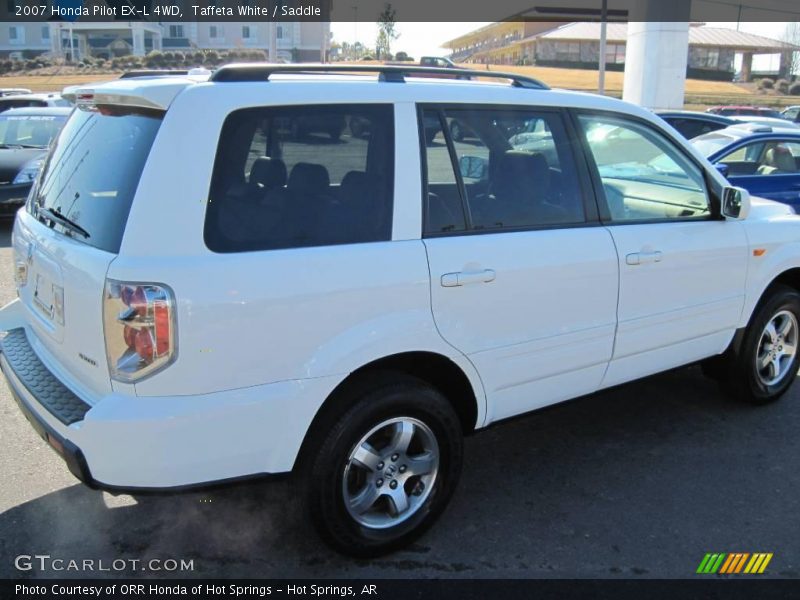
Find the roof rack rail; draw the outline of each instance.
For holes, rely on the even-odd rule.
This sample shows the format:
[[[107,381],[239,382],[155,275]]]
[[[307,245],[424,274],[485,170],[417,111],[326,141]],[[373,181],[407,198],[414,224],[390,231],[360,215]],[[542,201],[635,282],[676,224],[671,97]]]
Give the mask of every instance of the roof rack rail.
[[[406,76],[419,75],[433,77],[444,75],[460,79],[487,78],[508,79],[513,87],[544,90],[550,90],[549,86],[537,79],[513,73],[455,68],[449,68],[397,65],[299,64],[242,63],[222,66],[214,71],[209,80],[213,82],[241,82],[268,81],[272,74],[321,74],[344,73],[377,73],[380,81],[398,83],[404,83]]]
[[[134,70],[128,71],[120,75],[119,79],[124,79],[144,77],[175,76],[188,75],[190,70],[187,69],[138,69]]]

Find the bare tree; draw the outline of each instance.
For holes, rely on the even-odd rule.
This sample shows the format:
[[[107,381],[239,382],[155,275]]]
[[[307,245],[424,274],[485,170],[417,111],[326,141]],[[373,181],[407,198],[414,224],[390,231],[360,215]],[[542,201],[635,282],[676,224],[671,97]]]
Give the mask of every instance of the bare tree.
[[[786,24],[785,30],[781,40],[787,44],[791,44],[796,47],[800,47],[800,23],[796,22],[791,22]],[[789,74],[797,76],[800,75],[800,51],[793,51],[790,56],[789,69]]]
[[[380,15],[377,23],[378,27],[378,33],[376,43],[376,58],[379,60],[385,57],[391,59],[391,43],[399,37],[399,33],[396,28],[395,11],[391,3],[387,3],[384,10]]]

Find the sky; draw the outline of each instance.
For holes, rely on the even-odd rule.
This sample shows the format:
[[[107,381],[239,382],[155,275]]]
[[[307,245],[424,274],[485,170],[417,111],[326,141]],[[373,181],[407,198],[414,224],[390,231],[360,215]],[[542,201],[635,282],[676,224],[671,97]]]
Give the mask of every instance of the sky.
[[[461,22],[434,23],[418,22],[398,22],[397,28],[401,36],[392,43],[392,52],[404,51],[417,60],[420,56],[431,55],[444,56],[448,54],[448,50],[441,47],[442,43],[485,25],[489,23]],[[334,22],[330,25],[336,42],[351,42],[358,40],[369,46],[374,46],[378,27],[373,23]],[[739,23],[739,30],[746,32],[773,38],[780,37],[786,27],[785,23],[762,23]],[[757,70],[770,68],[770,61],[774,60],[777,67],[777,58],[766,57],[756,57],[753,67]],[[737,29],[737,23],[707,23],[707,26]]]

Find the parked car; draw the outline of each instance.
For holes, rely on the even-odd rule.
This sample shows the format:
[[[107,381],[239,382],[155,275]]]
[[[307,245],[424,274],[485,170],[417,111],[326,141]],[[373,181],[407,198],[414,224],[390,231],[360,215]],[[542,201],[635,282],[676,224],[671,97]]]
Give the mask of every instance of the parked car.
[[[58,93],[38,93],[36,94],[16,94],[0,97],[0,113],[13,108],[34,107],[69,107],[71,104]]]
[[[722,170],[732,184],[747,189],[751,194],[785,203],[800,209],[800,131],[773,128],[752,124],[731,127],[696,138],[691,141],[697,149]]]
[[[24,203],[44,160],[48,145],[57,135],[70,113],[70,108],[20,108],[8,110],[0,114],[0,217],[12,216]]]
[[[800,106],[792,106],[787,108],[781,112],[781,117],[794,123],[800,123]]]
[[[781,118],[781,114],[779,111],[765,107],[745,106],[717,106],[707,109],[707,112],[724,116],[758,116],[776,118]]]
[[[346,125],[344,118],[338,118],[332,119],[325,115],[318,116],[305,116],[294,118],[289,121],[289,125],[293,138],[297,140],[305,139],[310,135],[324,134],[333,141],[338,141],[345,129]]]
[[[452,60],[446,57],[428,56],[422,56],[419,63],[422,66],[430,67],[447,68],[459,68]]]
[[[675,110],[677,111],[661,111],[656,113],[686,138],[689,139],[736,124],[735,120],[731,118],[707,112],[683,111]]]
[[[796,130],[800,129],[800,125],[783,118],[768,117],[760,116],[735,116],[730,118],[735,124],[740,123],[762,125],[768,126],[772,128]]]
[[[77,477],[90,486],[115,492],[180,489],[246,477],[292,472],[298,485],[298,504],[326,542],[349,555],[372,556],[406,545],[434,523],[453,495],[462,468],[464,437],[501,420],[699,360],[732,396],[757,405],[776,401],[796,379],[800,338],[800,219],[787,206],[755,198],[730,184],[705,158],[650,111],[607,97],[554,90],[516,74],[491,73],[515,85],[423,80],[394,67],[372,67],[386,77],[371,80],[347,74],[353,65],[304,67],[252,65],[221,67],[206,82],[178,77],[114,81],[77,90],[78,105],[53,145],[25,209],[18,212],[12,239],[18,298],[0,311],[0,364],[19,407]],[[299,141],[275,132],[285,120],[352,122],[352,115],[369,120],[370,136],[333,143],[323,135]],[[429,122],[456,118],[477,135],[473,144],[455,144],[441,125],[443,144],[425,145]],[[535,151],[507,134],[534,121]],[[499,454],[497,473],[485,485],[501,485],[506,474]]]
[[[30,94],[32,90],[24,88],[0,88],[0,97],[24,94]]]

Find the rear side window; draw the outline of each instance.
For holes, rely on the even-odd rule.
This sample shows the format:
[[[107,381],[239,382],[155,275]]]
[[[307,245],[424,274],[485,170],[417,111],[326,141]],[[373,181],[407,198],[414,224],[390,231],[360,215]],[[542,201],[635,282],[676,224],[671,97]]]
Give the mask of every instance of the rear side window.
[[[39,213],[42,208],[50,209],[68,218],[88,233],[87,238],[57,224],[52,225],[83,242],[109,252],[118,252],[130,209],[143,169],[161,122],[162,113],[134,114],[117,112],[113,115],[75,109],[57,138],[45,163],[38,185],[33,191],[28,211],[41,220],[52,223]]]
[[[221,253],[384,241],[391,238],[394,149],[393,109],[391,105],[320,105],[243,109],[230,114],[223,126],[213,173],[205,225],[205,241],[210,250]]]
[[[516,230],[543,227],[563,227],[585,223],[586,219],[578,173],[569,139],[559,112],[519,108],[449,108],[426,107],[421,114],[426,140],[426,214],[425,235],[438,235],[467,230],[476,231]]]

